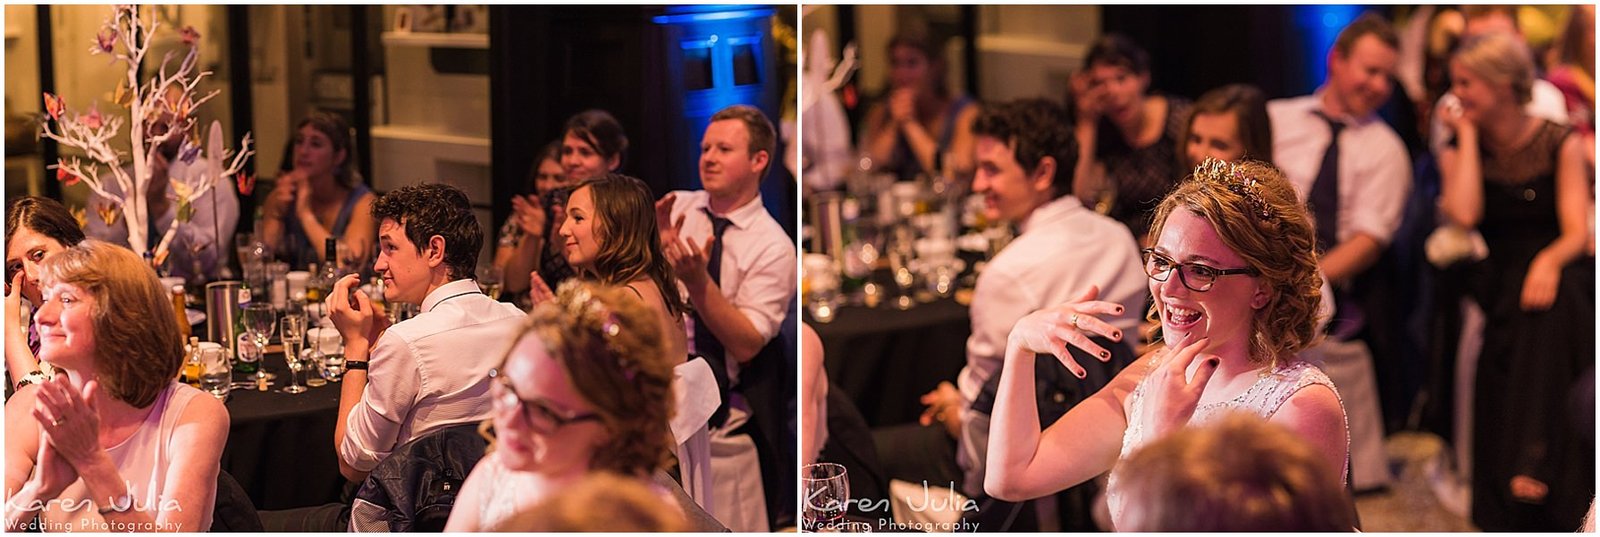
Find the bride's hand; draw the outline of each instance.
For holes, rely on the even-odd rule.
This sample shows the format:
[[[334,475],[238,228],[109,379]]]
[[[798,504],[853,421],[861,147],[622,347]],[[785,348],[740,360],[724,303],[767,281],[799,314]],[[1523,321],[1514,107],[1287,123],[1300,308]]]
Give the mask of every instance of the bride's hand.
[[[1095,315],[1121,315],[1124,307],[1118,303],[1097,300],[1099,291],[1097,286],[1090,286],[1077,299],[1057,306],[1036,311],[1024,317],[1015,324],[1009,336],[1009,345],[1034,353],[1048,353],[1053,355],[1078,378],[1086,378],[1086,372],[1071,355],[1066,346],[1070,345],[1085,351],[1104,362],[1110,359],[1110,353],[1089,339],[1094,335],[1103,336],[1113,341],[1122,341],[1122,331],[1100,319]]]
[[[1191,380],[1186,372],[1210,342],[1207,337],[1191,342],[1186,338],[1173,346],[1157,352],[1155,368],[1149,373],[1144,414],[1145,426],[1149,438],[1158,438],[1181,428],[1189,422],[1206,385],[1220,364],[1220,359],[1213,355],[1206,355],[1205,361],[1196,370]]]

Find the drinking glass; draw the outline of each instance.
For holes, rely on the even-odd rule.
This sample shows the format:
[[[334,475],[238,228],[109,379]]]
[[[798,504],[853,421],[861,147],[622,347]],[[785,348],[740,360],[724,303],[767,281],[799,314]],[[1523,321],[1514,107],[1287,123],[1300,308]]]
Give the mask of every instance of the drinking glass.
[[[200,364],[199,387],[220,401],[225,400],[231,390],[232,375],[227,349],[220,346],[200,348],[197,352]]]
[[[255,338],[248,333],[240,333],[236,343],[236,355],[238,363],[247,364],[253,364],[258,375],[263,369],[262,365],[263,350],[256,342]],[[242,387],[249,389],[255,389],[257,376],[249,376],[248,380],[237,383]]]
[[[803,489],[802,508],[804,529],[811,531],[822,531],[843,522],[850,495],[846,469],[841,465],[833,463],[814,463],[802,467],[802,479]]]
[[[276,312],[271,304],[263,302],[253,302],[243,306],[242,320],[246,331],[259,352],[264,352],[274,330],[276,322]],[[255,374],[255,379],[271,379],[275,377],[265,371],[264,363],[261,363]]]
[[[915,254],[911,229],[909,226],[902,225],[895,228],[893,244],[888,248],[888,256],[892,279],[898,290],[898,294],[895,299],[895,304],[898,309],[905,310],[910,309],[916,304],[910,293],[917,277],[910,267]]]
[[[291,383],[281,390],[286,393],[296,394],[306,392],[307,388],[299,383],[300,373],[305,369],[305,365],[301,360],[300,346],[303,341],[306,320],[304,316],[286,315],[279,320],[279,330],[284,349],[285,361],[291,372]]]
[[[477,269],[477,283],[481,286],[484,293],[492,299],[498,300],[502,290],[503,284],[503,268],[492,266],[484,266]]]

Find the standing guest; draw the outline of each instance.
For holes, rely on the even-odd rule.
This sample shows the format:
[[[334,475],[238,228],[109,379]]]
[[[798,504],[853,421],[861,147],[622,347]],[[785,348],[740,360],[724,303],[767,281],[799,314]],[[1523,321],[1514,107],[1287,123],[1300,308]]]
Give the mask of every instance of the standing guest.
[[[1107,318],[1119,330],[1133,330],[1139,321],[1134,311],[1145,299],[1137,245],[1125,226],[1086,208],[1069,190],[1079,153],[1063,109],[1041,98],[1000,104],[985,111],[975,125],[977,171],[973,182],[974,192],[983,195],[988,219],[1017,225],[1022,233],[990,261],[979,277],[971,304],[972,332],[966,344],[966,364],[953,387],[948,381],[922,398],[929,405],[922,423],[941,422],[940,436],[946,431],[958,437],[957,463],[963,475],[964,489],[969,496],[981,496],[990,437],[990,415],[971,408],[986,383],[1004,367],[1007,336],[1016,322],[1032,311],[1069,300],[1085,287],[1100,285],[1107,300],[1122,305],[1125,311]],[[889,435],[880,435],[880,460],[893,461],[903,449]],[[949,440],[924,438],[920,444]],[[1032,360],[1024,368],[1034,370]]]
[[[546,211],[546,225],[538,240],[525,240],[506,265],[503,276],[507,291],[521,294],[531,288],[530,273],[536,270],[547,285],[557,286],[575,273],[565,258],[564,245],[547,239],[546,235],[561,230],[565,220],[565,209],[572,186],[619,170],[625,161],[629,142],[623,127],[606,110],[590,109],[573,116],[567,120],[559,151],[564,183],[567,187],[554,190],[541,200],[540,207],[523,207],[519,213],[532,213],[536,209]]]
[[[1348,532],[1354,529],[1354,508],[1351,499],[1314,447],[1285,429],[1240,413],[1219,419],[1216,424],[1183,429],[1149,444],[1120,463],[1116,471],[1128,501],[1120,530],[1138,532]]]
[[[912,180],[923,174],[936,174],[944,171],[963,176],[971,171],[972,123],[976,119],[979,107],[972,97],[951,95],[945,83],[946,64],[941,50],[926,36],[903,34],[891,38],[888,45],[890,61],[890,85],[886,98],[867,112],[867,128],[863,138],[868,153],[877,167],[893,173],[901,180]]]
[[[1384,298],[1366,295],[1360,278],[1378,261],[1399,227],[1412,182],[1409,154],[1399,135],[1375,113],[1391,94],[1399,41],[1389,23],[1374,13],[1366,13],[1342,29],[1327,56],[1327,81],[1312,95],[1268,102],[1277,162],[1314,217],[1320,268],[1334,293],[1335,312],[1327,328],[1328,338],[1309,349],[1342,388],[1351,419],[1353,483],[1358,490],[1384,486],[1390,479],[1382,449],[1383,427],[1372,351],[1363,337],[1368,305]],[[1397,371],[1398,364],[1383,364],[1386,372]]]
[[[1585,255],[1589,192],[1584,169],[1582,140],[1571,128],[1527,114],[1534,68],[1529,50],[1510,34],[1490,34],[1465,42],[1450,62],[1453,90],[1461,104],[1445,118],[1454,135],[1440,156],[1443,189],[1439,205],[1450,226],[1481,231],[1490,255],[1477,265],[1476,298],[1487,316],[1475,390],[1472,469],[1472,521],[1488,531],[1563,531],[1577,525],[1594,490],[1593,459],[1580,440],[1593,431],[1573,431],[1562,418],[1568,386],[1594,363],[1593,260]]]
[[[699,173],[704,190],[670,192],[654,204],[663,250],[692,307],[692,339],[695,353],[725,367],[737,393],[748,399],[750,418],[763,439],[756,444],[763,453],[762,464],[769,513],[776,522],[793,513],[795,460],[790,449],[795,439],[785,426],[793,416],[793,365],[786,357],[785,340],[778,336],[796,292],[796,244],[765,208],[759,190],[775,154],[776,134],[772,124],[758,108],[736,104],[714,114],[702,138]]]
[[[40,349],[40,341],[35,317],[44,302],[40,285],[41,265],[46,259],[84,240],[85,236],[72,214],[59,202],[48,198],[29,196],[14,199],[7,204],[5,228],[6,275],[5,330],[5,360],[9,381],[6,386],[8,392],[30,384],[42,382],[49,377],[52,370],[36,358]],[[24,320],[21,302],[27,300],[35,316]]]
[[[1121,222],[1128,227],[1136,238],[1143,240],[1154,207],[1172,188],[1183,172],[1178,165],[1177,145],[1190,104],[1186,99],[1150,93],[1150,62],[1148,54],[1130,39],[1119,34],[1108,34],[1094,43],[1085,60],[1085,69],[1072,76],[1068,102],[1073,108],[1073,122],[1079,155],[1071,191],[1086,205]]]
[[[662,252],[653,209],[654,197],[645,183],[637,178],[616,174],[607,174],[578,185],[569,198],[566,221],[560,229],[566,259],[581,279],[626,288],[656,314],[656,320],[663,332],[662,344],[675,364],[684,362],[688,356],[686,336],[682,318],[686,307],[676,290],[673,269]],[[531,301],[536,305],[555,296],[539,274],[535,273],[532,277]]]
[[[662,334],[651,307],[638,301],[633,291],[575,280],[563,285],[559,294],[540,303],[511,333],[511,344],[488,375],[494,434],[490,451],[469,474],[444,530],[451,532],[485,531],[505,525],[518,513],[557,497],[595,472],[611,472],[636,483],[647,482],[651,474],[667,465],[673,447],[668,424],[675,407],[671,386],[673,366],[682,358],[668,353],[662,344]],[[670,506],[674,500],[663,491],[656,491],[656,502]],[[682,511],[671,513],[682,524]]]
[[[303,269],[311,263],[336,263],[340,261],[323,259],[325,240],[330,237],[345,243],[357,257],[370,253],[377,226],[372,207],[375,197],[354,168],[355,152],[351,130],[339,115],[323,112],[314,112],[299,122],[293,142],[292,170],[279,177],[264,205],[261,240],[294,268]]]
[[[166,257],[159,262],[165,272],[193,282],[202,282],[219,276],[231,251],[228,241],[239,220],[239,203],[234,181],[218,178],[210,191],[197,197],[191,205],[190,220],[177,226]],[[209,159],[201,157],[187,161],[179,156],[187,136],[172,136],[159,145],[146,162],[151,176],[143,193],[146,197],[148,221],[138,224],[146,227],[148,246],[153,253],[178,215],[177,189],[184,185],[196,185],[204,175],[220,172],[212,169]],[[85,234],[89,237],[127,246],[130,222],[121,217],[109,223],[97,216],[86,219]],[[96,209],[113,204],[120,204],[123,193],[118,181],[104,181],[101,186],[115,198],[115,202],[97,192],[91,195],[88,205]],[[164,111],[160,118],[147,127],[146,140],[166,134],[172,127],[173,115]],[[175,89],[167,93],[170,98],[178,98],[181,92]],[[131,166],[125,170],[131,175]]]
[[[1179,137],[1180,153],[1184,158],[1183,169],[1192,169],[1208,158],[1232,162],[1248,159],[1272,163],[1274,154],[1271,123],[1264,94],[1254,86],[1246,84],[1232,84],[1208,91],[1196,101]]]
[[[379,252],[374,267],[383,280],[385,302],[419,304],[420,314],[392,326],[382,312],[375,312],[364,293],[354,292],[355,306],[349,300],[360,279],[352,274],[338,281],[328,300],[329,313],[344,342],[347,373],[342,384],[335,440],[341,474],[357,483],[394,449],[431,431],[451,425],[485,420],[492,412],[487,375],[500,340],[523,315],[515,306],[486,297],[472,278],[483,236],[466,195],[456,187],[440,184],[423,184],[403,187],[387,193],[374,204],[373,214],[379,221]]]
[[[1101,300],[1092,285],[1065,304],[1037,311],[1018,321],[1008,337],[993,424],[994,447],[989,452],[985,491],[998,498],[1014,501],[1036,498],[1097,477],[1144,445],[1194,424],[1205,423],[1237,409],[1286,427],[1313,445],[1331,479],[1342,482],[1348,454],[1343,407],[1331,381],[1314,365],[1298,358],[1298,353],[1317,339],[1315,320],[1321,296],[1312,223],[1287,180],[1273,167],[1252,160],[1234,165],[1208,160],[1157,207],[1144,266],[1154,303],[1148,316],[1160,320],[1167,348],[1144,356],[1117,374],[1110,383],[1040,432],[1033,363],[1036,353],[1050,353],[1081,378],[1086,371],[1067,350],[1068,345],[1103,358],[1111,354],[1088,338],[1095,334],[1120,342],[1125,331],[1100,317],[1122,315],[1127,308],[1121,303]],[[1108,484],[1107,499],[1115,529],[1125,529],[1126,497],[1114,472]]]
[[[45,299],[37,316],[43,343],[39,356],[61,370],[53,379],[20,389],[6,404],[5,467],[6,531],[144,531],[197,532],[210,530],[221,456],[228,432],[229,414],[221,402],[177,380],[184,347],[167,293],[146,263],[130,250],[100,241],[87,241],[51,256],[40,268]]]

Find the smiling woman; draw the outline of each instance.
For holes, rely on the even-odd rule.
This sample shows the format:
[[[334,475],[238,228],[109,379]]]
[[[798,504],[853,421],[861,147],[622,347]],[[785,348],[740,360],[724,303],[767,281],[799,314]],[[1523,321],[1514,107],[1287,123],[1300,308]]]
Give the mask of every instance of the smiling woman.
[[[227,435],[228,415],[222,403],[176,380],[182,353],[182,342],[165,292],[151,269],[130,250],[99,241],[87,241],[50,257],[42,267],[43,302],[38,317],[42,342],[40,354],[63,372],[38,386],[24,387],[6,403],[6,529],[15,530],[30,524],[48,530],[105,531],[109,528],[140,528],[192,532],[210,529],[221,452]],[[87,502],[96,509],[69,509]]]
[[[1311,221],[1283,174],[1271,166],[1252,161],[1234,165],[1209,159],[1156,208],[1145,267],[1154,301],[1149,317],[1160,322],[1166,347],[1136,361],[1089,399],[1099,404],[1079,404],[1041,433],[1038,427],[1033,361],[1034,353],[1053,353],[1072,371],[1083,371],[1066,350],[1068,344],[1100,357],[1110,354],[1087,338],[1095,334],[1120,342],[1123,333],[1099,318],[1120,313],[1120,305],[1099,300],[1095,289],[1086,290],[1077,301],[1034,312],[1017,323],[1009,339],[990,436],[1007,439],[989,450],[986,491],[997,498],[1015,501],[1041,496],[1095,477],[1139,447],[1192,424],[1205,423],[1236,409],[1284,426],[1309,442],[1341,483],[1347,468],[1348,445],[1343,406],[1326,374],[1295,356],[1315,340],[1315,318],[1321,298]],[[1124,502],[1114,472],[1106,490],[1113,522],[1121,530]]]
[[[83,240],[85,236],[70,212],[57,201],[47,198],[29,196],[14,199],[7,204],[5,230],[6,318],[19,320],[23,317],[21,301],[25,298],[36,312],[43,301],[39,285],[40,265],[49,257]],[[26,384],[39,382],[46,378],[47,373],[36,358],[39,346],[34,319],[30,318],[25,328],[20,322],[5,322],[5,362],[10,382],[6,385],[8,390],[19,389]]]

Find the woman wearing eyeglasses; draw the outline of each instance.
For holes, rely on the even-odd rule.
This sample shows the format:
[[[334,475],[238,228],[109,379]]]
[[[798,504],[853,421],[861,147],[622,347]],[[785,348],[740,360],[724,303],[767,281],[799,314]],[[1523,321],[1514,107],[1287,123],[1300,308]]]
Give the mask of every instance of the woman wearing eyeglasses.
[[[1114,380],[1041,433],[1035,401],[1033,354],[1052,353],[1070,370],[1082,377],[1083,369],[1065,349],[1070,345],[1105,360],[1110,355],[1087,338],[1097,334],[1119,342],[1125,335],[1098,317],[1121,312],[1118,304],[1097,300],[1097,289],[1087,289],[1078,301],[1035,312],[1018,321],[1010,335],[990,437],[1007,439],[990,445],[985,491],[1000,499],[1018,501],[1047,495],[1103,474],[1140,446],[1189,425],[1208,422],[1230,412],[1243,411],[1288,428],[1312,444],[1343,483],[1347,465],[1348,444],[1343,405],[1331,382],[1319,369],[1295,356],[1313,343],[1321,295],[1312,221],[1279,170],[1254,160],[1233,165],[1209,159],[1157,207],[1144,256],[1154,303],[1148,317],[1159,321],[1166,348],[1147,354],[1122,371]],[[1122,498],[1112,471],[1107,494],[1113,525],[1120,525],[1124,505],[1136,503]]]
[[[644,480],[667,463],[674,443],[668,425],[675,402],[670,387],[674,362],[663,350],[661,334],[653,312],[629,291],[574,280],[562,286],[554,298],[535,305],[500,366],[491,371],[492,421],[493,431],[490,451],[469,474],[444,530],[451,532],[488,530],[574,484],[593,471],[606,471]],[[663,503],[674,501],[665,491],[660,491]]]

